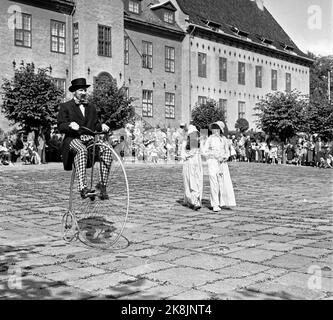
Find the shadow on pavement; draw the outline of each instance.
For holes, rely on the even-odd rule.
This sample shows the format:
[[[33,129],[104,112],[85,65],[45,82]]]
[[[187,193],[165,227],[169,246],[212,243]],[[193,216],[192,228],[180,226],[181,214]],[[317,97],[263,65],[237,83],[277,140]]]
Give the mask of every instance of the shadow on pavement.
[[[70,288],[66,289],[66,285],[64,283],[45,280],[34,274],[33,269],[39,266],[25,266],[24,261],[29,259],[29,253],[33,252],[34,246],[24,247],[0,246],[0,300],[38,300],[51,299],[58,300],[73,299],[73,292]],[[91,296],[83,292],[82,294],[76,292],[75,297],[77,299],[86,299]]]

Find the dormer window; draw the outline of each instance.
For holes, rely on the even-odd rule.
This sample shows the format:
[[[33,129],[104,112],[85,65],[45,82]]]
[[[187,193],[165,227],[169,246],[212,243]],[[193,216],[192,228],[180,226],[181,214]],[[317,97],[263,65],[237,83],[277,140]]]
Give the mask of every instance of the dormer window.
[[[138,1],[133,0],[129,0],[129,11],[132,13],[139,14],[140,12],[140,2]]]
[[[169,24],[174,24],[175,22],[175,13],[177,10],[175,6],[173,5],[171,1],[166,1],[162,3],[153,4],[155,5],[150,5],[150,9],[163,21]]]
[[[233,33],[242,38],[244,38],[248,40],[251,40],[248,38],[249,34],[249,33],[245,31],[238,29],[237,27],[231,26],[231,28],[230,28]]]
[[[166,22],[170,24],[173,24],[174,22],[174,12],[170,11],[165,11],[164,14],[164,22]]]

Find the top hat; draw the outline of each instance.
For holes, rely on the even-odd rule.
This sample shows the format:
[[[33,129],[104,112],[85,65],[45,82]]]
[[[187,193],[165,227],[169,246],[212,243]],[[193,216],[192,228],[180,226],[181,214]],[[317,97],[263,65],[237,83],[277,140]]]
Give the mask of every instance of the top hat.
[[[75,92],[77,90],[83,88],[85,89],[91,86],[86,83],[86,79],[84,78],[78,78],[71,81],[71,86],[69,87],[69,91],[71,92]]]

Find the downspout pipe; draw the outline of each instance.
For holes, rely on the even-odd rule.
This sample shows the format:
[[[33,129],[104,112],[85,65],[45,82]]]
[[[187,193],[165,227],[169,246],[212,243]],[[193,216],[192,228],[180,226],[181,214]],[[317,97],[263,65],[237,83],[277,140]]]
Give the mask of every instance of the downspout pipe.
[[[192,106],[191,100],[192,96],[191,91],[191,39],[192,35],[194,32],[196,28],[196,26],[194,25],[192,30],[189,35],[189,118],[191,121],[191,104]]]

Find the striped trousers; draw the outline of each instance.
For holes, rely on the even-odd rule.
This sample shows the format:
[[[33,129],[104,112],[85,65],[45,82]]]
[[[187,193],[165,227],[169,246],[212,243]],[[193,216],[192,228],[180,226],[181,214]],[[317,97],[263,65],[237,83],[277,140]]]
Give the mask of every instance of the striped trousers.
[[[74,165],[76,169],[77,178],[78,184],[78,191],[82,190],[83,188],[88,187],[87,184],[86,168],[87,164],[88,156],[87,146],[92,143],[91,139],[87,141],[83,141],[79,139],[73,139],[70,144],[70,151],[75,154],[74,161]],[[112,153],[109,146],[103,141],[99,141],[97,142],[103,144],[95,148],[97,149],[99,148],[100,160],[101,170],[99,170],[99,182],[106,187],[108,180],[111,166],[112,162]],[[92,151],[92,147],[90,150]]]

